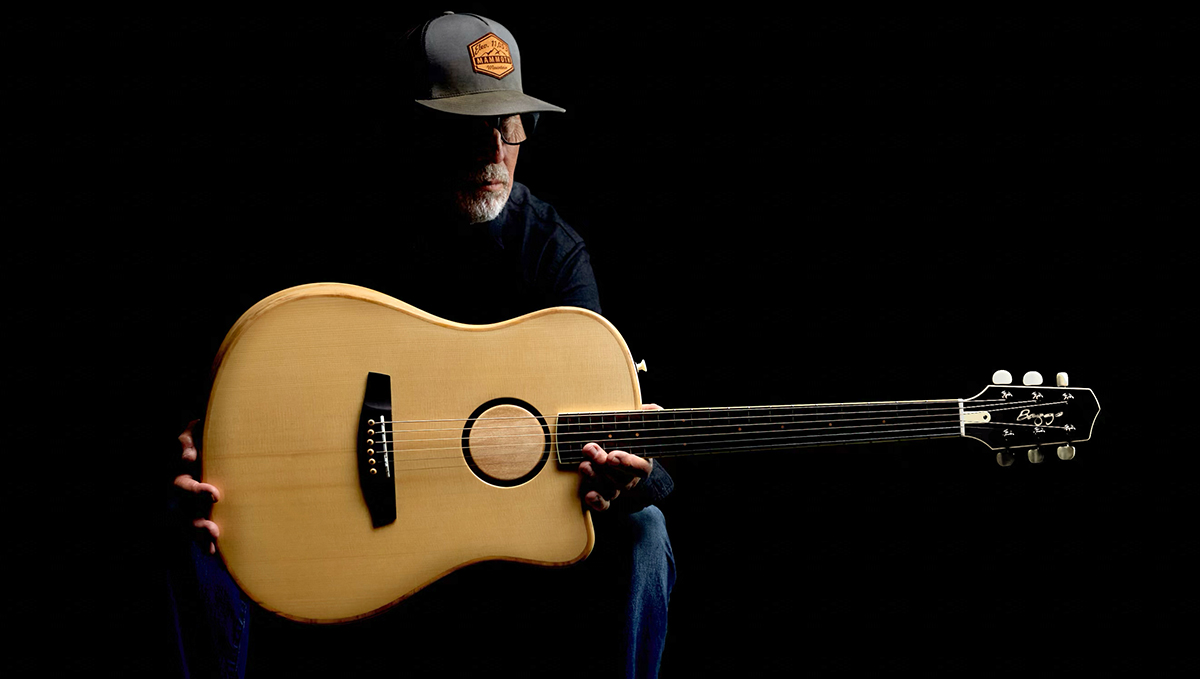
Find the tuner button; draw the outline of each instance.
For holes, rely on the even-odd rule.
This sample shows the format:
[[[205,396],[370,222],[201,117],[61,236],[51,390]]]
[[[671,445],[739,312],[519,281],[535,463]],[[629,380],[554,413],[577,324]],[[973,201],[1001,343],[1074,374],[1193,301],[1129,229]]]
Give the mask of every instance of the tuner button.
[[[1008,371],[1000,370],[994,373],[992,377],[993,383],[999,385],[1007,385],[1012,383],[1012,376]]]
[[[636,364],[636,368],[638,372],[648,372],[648,370],[645,359]]]
[[[1028,450],[1027,456],[1030,462],[1036,464],[1043,462],[1044,457],[1039,447],[1035,447]]]
[[[1057,382],[1057,386],[1062,387],[1068,387],[1068,375],[1064,372],[1059,372],[1056,377]]]
[[[1057,447],[1057,455],[1062,460],[1070,460],[1074,458],[1076,452],[1074,447],[1070,445]]]
[[[1031,371],[1025,374],[1023,378],[1023,384],[1026,386],[1037,386],[1043,383],[1042,377],[1039,372]]]
[[[1014,461],[1014,458],[1012,454],[1006,451],[1001,451],[996,454],[996,460],[997,464],[1003,467],[1007,467],[1012,465]]]

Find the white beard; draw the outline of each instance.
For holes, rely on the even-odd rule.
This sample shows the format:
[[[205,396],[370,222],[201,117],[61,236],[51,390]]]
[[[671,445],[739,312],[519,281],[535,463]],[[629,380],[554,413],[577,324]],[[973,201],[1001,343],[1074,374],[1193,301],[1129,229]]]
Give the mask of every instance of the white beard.
[[[468,189],[461,189],[456,192],[456,201],[459,212],[472,224],[490,221],[497,217],[508,200],[511,188],[511,182],[507,167],[496,162],[467,177],[467,183],[477,185],[481,182],[498,180],[504,183],[505,187],[502,191],[496,192],[487,191],[481,192]]]

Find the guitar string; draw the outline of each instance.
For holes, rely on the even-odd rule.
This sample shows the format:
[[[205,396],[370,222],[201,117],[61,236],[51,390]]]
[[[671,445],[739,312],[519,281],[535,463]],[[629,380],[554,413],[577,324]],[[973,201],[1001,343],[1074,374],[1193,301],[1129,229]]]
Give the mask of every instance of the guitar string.
[[[756,443],[752,448],[761,447],[756,442],[767,441],[781,442],[773,445],[780,447],[795,446],[797,442],[851,436],[868,436],[859,442],[888,441],[912,437],[892,436],[876,436],[872,439],[868,434],[905,434],[932,431],[955,432],[945,436],[957,436],[959,427],[958,420],[949,420],[941,422],[921,423],[935,426],[920,428],[893,429],[879,432],[842,432],[826,430],[800,430],[791,435],[754,438],[741,438],[713,440],[713,437],[697,434],[690,437],[708,439],[697,443],[701,446],[711,445],[730,451],[747,447],[741,444],[751,441]],[[459,459],[462,451],[461,440],[456,438],[445,438],[446,442],[451,445],[410,449],[403,447],[403,440],[399,449],[393,448],[394,460],[398,462],[421,462]],[[681,448],[686,447],[688,443],[680,440],[689,436],[675,436],[669,441],[657,443],[645,443],[646,439],[637,439],[628,437],[605,440],[615,451],[617,446],[632,447],[645,451],[650,455],[650,449]],[[429,457],[411,457],[411,453],[448,452],[452,454]],[[725,437],[758,433],[730,431],[720,435]],[[518,451],[510,453],[491,453],[491,457],[506,455],[527,455],[527,452]],[[564,455],[561,449],[564,444],[561,440],[558,444],[560,458]],[[480,447],[472,446],[472,450],[479,451]],[[836,445],[844,442],[835,440]],[[575,455],[568,453],[573,460]]]
[[[726,442],[704,442],[692,448],[683,449],[687,445],[677,446],[681,449],[670,451],[662,451],[652,456],[657,458],[709,453],[736,452],[740,450],[759,450],[775,448],[796,448],[797,441],[808,440],[825,439],[829,436],[800,436],[738,439]],[[838,440],[815,444],[798,444],[802,447],[810,447],[820,445],[843,445],[876,442],[887,442],[911,439],[925,439],[935,437],[958,437],[957,425],[941,427],[935,427],[920,429],[898,430],[892,433],[933,432],[947,432],[939,434],[922,433],[915,436],[906,436],[892,435],[881,437]],[[580,455],[564,454],[560,453],[559,458],[565,463],[573,463],[585,459]],[[835,436],[855,436],[854,432]],[[668,446],[677,445],[668,443],[660,446]],[[732,446],[727,444],[739,444]]]
[[[556,429],[555,437],[569,439],[598,433],[597,441],[627,441],[634,442],[664,438],[664,434],[672,439],[738,435],[745,428],[761,430],[744,433],[763,433],[762,427],[777,425],[786,431],[787,426],[803,425],[790,430],[796,432],[821,432],[825,435],[849,429],[888,428],[898,431],[907,431],[903,427],[932,424],[959,427],[961,423],[960,418],[932,415],[917,415],[912,418],[942,418],[919,422],[842,425],[836,426],[830,421],[827,427],[812,427],[815,421],[799,422],[788,420],[776,420],[752,425],[735,422],[728,424],[710,424],[714,420],[704,420],[702,425],[648,429],[638,429],[627,427],[608,430],[597,430],[584,428],[578,432],[561,432]],[[452,445],[429,448],[404,448],[408,452],[417,452],[425,450],[441,450],[461,447],[462,436],[459,428],[436,430],[455,433],[449,436],[412,439],[401,437],[398,442],[402,445],[429,442],[446,442]],[[504,434],[489,437],[483,446],[505,446],[507,442],[489,443],[497,439],[527,439],[530,433],[522,434]],[[395,429],[380,433],[379,444],[397,444]],[[837,422],[860,422],[877,418],[856,418]],[[705,429],[707,433],[682,434],[674,432],[696,432]],[[503,428],[532,430],[532,426]],[[401,430],[400,434],[427,430]],[[536,429],[538,434],[543,433],[539,425]],[[889,418],[894,420],[904,418],[899,416]]]
[[[793,423],[830,422],[848,422],[883,419],[898,420],[943,416],[939,413],[959,413],[957,407],[901,410],[854,410],[837,413],[771,413],[760,415],[713,417],[682,417],[687,411],[677,410],[642,410],[616,411],[616,415],[641,415],[655,413],[653,417],[630,417],[629,423],[648,423],[652,424],[694,422],[689,427],[670,427],[654,426],[642,430],[648,432],[667,432],[704,426],[710,427],[733,426],[758,426]],[[528,429],[530,415],[509,417],[477,417],[473,421],[485,420],[489,422],[504,420],[516,420],[526,422],[522,425],[488,427],[487,431],[492,432],[498,429]],[[442,432],[462,432],[464,427],[450,427],[411,429],[400,429],[407,433]],[[606,425],[617,425],[624,422],[610,422],[580,421],[571,425],[588,429],[599,429]],[[474,419],[461,420],[385,420],[381,423],[439,422],[470,422]],[[603,414],[588,413],[581,416],[590,418],[607,416]],[[557,416],[556,429],[560,418],[577,415],[565,413]],[[859,414],[875,415],[868,417],[844,417]],[[427,439],[408,439],[409,441],[436,440],[441,438]],[[978,410],[964,410],[964,414],[977,413]],[[659,414],[671,414],[675,417],[664,417]],[[728,421],[731,425],[720,425]],[[913,413],[904,415],[892,413]]]
[[[686,411],[615,411],[611,413],[561,413],[557,415],[544,416],[538,419],[548,419],[571,417],[599,418],[609,416],[625,417],[632,421],[653,422],[717,422],[723,420],[741,419],[748,420],[770,418],[797,417],[813,417],[817,419],[826,419],[830,416],[839,417],[843,415],[866,414],[888,415],[892,413],[913,412],[900,410],[882,411],[849,411],[825,413],[788,413],[778,412],[773,414],[753,415],[730,415],[726,417],[685,417]],[[410,432],[439,431],[460,431],[467,423],[483,421],[494,422],[507,420],[516,421],[528,421],[533,415],[444,419],[436,420],[383,420],[378,423],[398,425],[448,422],[457,424],[463,422],[464,426],[419,429],[403,429]],[[956,407],[921,411],[930,412],[959,411]],[[639,417],[647,413],[659,413],[664,414],[650,417]],[[588,424],[613,424],[593,421]],[[639,416],[637,420],[629,416]]]
[[[690,418],[701,421],[718,421],[724,419],[741,419],[795,417],[814,417],[820,420],[822,415],[885,414],[892,413],[913,412],[918,408],[925,408],[923,412],[958,411],[957,401],[941,401],[883,403],[879,405],[900,406],[909,406],[908,410],[863,410],[816,413],[808,410],[768,413],[760,415],[730,415],[726,417],[712,417],[706,418],[702,415]],[[687,421],[682,416],[693,412],[702,413],[720,410],[728,412],[736,409],[714,409],[683,409],[607,411],[576,413],[568,412],[550,416],[559,418],[570,416],[593,418],[611,416],[640,417],[643,421],[674,422]],[[515,420],[528,420],[530,415],[459,419],[455,418],[408,420],[380,420],[385,424],[414,424],[431,423]],[[743,408],[781,411],[796,407],[790,406],[754,406]],[[457,431],[462,428],[457,426],[451,428],[409,429],[405,431]],[[815,406],[802,406],[799,408],[829,408],[844,407],[838,404]],[[927,404],[945,404],[954,406],[948,408],[930,409]],[[1011,402],[1014,408],[1024,404],[1032,404],[1038,401]],[[964,412],[968,413],[980,411],[970,410],[964,403]],[[849,406],[858,406],[867,404],[845,404]],[[664,415],[677,419],[668,419]]]
[[[723,440],[701,445],[717,446],[716,450],[700,450],[698,446],[694,446],[685,454],[704,454],[710,452],[732,452],[739,449],[787,448],[797,446],[799,441],[861,435],[866,432],[854,432],[844,433],[843,430],[886,426],[882,423],[877,425],[859,425],[832,427],[830,429],[810,428],[793,431],[810,433],[780,437],[774,436],[768,438]],[[710,429],[725,427],[735,427],[736,423],[727,425],[711,424],[722,420],[775,419],[770,425],[779,424],[779,417],[810,417],[810,422],[797,422],[793,419],[783,421],[781,425],[794,424],[808,424],[814,421],[828,420],[830,415],[869,413],[876,415],[887,413],[915,412],[912,408],[924,407],[929,403],[953,403],[949,401],[932,401],[930,402],[914,402],[882,403],[886,405],[908,406],[910,410],[874,411],[857,411],[834,413],[813,413],[807,410],[801,411],[794,415],[788,414],[770,413],[738,417],[710,418],[690,418],[703,424],[705,429]],[[455,436],[442,439],[420,439],[416,441],[444,441],[452,445],[429,448],[403,448],[405,444],[413,441],[400,439],[400,450],[394,450],[397,442],[394,438],[388,441],[381,439],[380,443],[393,445],[393,461],[399,464],[447,460],[457,460],[461,450],[461,437]],[[676,440],[682,437],[697,437],[732,436],[740,433],[736,431],[719,432],[711,434],[674,435],[674,440],[661,443],[644,444],[646,440],[652,439],[654,433],[668,432],[672,430],[694,430],[698,425],[690,427],[661,428],[654,430],[646,430],[647,439],[633,438],[625,436],[600,440],[614,449],[621,446],[632,447],[646,451],[649,457],[649,448],[683,447],[687,445]],[[951,420],[907,423],[908,424],[922,424],[945,425],[936,429],[897,429],[894,424],[891,433],[907,433],[917,431],[949,431],[959,429],[961,423],[957,417]],[[610,411],[614,415],[644,415],[648,413],[671,413],[676,416],[683,415],[693,412],[706,412],[718,409],[692,410],[681,409],[669,411]],[[889,436],[856,440],[833,441],[832,444],[842,444],[874,442],[918,438],[929,438],[928,434],[915,437],[911,436]],[[410,457],[411,453],[428,452],[454,451],[452,456],[422,457],[418,458]],[[933,417],[928,409],[915,415],[896,415],[891,419]],[[787,408],[767,406],[744,407],[746,411],[761,410],[779,410]],[[1023,426],[1028,427],[1039,426],[1031,424],[975,423],[996,426]],[[482,450],[488,446],[504,446],[503,442],[477,445],[474,450]],[[560,459],[573,461],[582,460],[582,455],[577,458],[573,455],[566,457],[560,450]],[[608,434],[628,434],[633,429],[620,429],[609,432],[600,432]],[[857,421],[877,418],[844,418],[840,420],[835,419],[840,422]],[[446,420],[416,420],[407,422],[429,422],[462,421],[445,419]],[[838,407],[836,403],[817,406],[809,406],[805,408]],[[1044,428],[1065,430],[1065,426],[1043,425]],[[528,420],[528,415],[510,418],[489,418],[492,419],[515,419]],[[686,418],[659,420],[670,422],[685,422]],[[957,433],[948,433],[935,436],[948,437],[958,436]],[[585,417],[603,416],[599,413],[586,413]],[[380,433],[394,436],[396,431]],[[764,441],[774,441],[770,445],[758,443]],[[404,423],[407,421],[385,421],[391,423]],[[1012,408],[1019,407],[1023,403],[1017,402]],[[756,442],[748,447],[745,443],[749,441]],[[500,455],[511,454],[523,454],[519,452],[513,453],[499,453]],[[444,431],[460,431],[458,427]],[[459,461],[451,467],[462,466]],[[958,410],[954,408],[936,410]],[[761,423],[751,426],[765,426]],[[819,430],[820,434],[811,433]],[[1014,402],[1000,401],[1010,404]],[[681,450],[677,454],[686,452]],[[492,453],[493,457],[498,453]]]
[[[916,412],[914,411],[890,411],[875,413],[876,417],[840,417],[868,411],[860,411],[852,413],[826,413],[824,417],[812,417],[806,420],[793,418],[800,417],[781,413],[772,415],[741,417],[691,418],[649,418],[638,421],[631,420],[628,424],[642,424],[655,425],[638,431],[657,432],[668,432],[676,430],[688,430],[702,426],[720,427],[727,426],[762,426],[778,424],[801,424],[832,421],[841,422],[867,421],[882,419],[877,415],[883,415],[885,419],[898,420],[931,417],[945,417],[942,413],[949,411],[957,412],[957,408],[922,411],[918,414],[906,415],[892,415],[893,412]],[[530,429],[530,417],[504,418],[524,421],[525,425],[519,424],[488,427],[486,431],[525,429]],[[444,432],[462,432],[465,427],[451,427],[447,428],[400,429],[407,433]],[[621,424],[626,423],[580,422],[571,425],[586,429],[594,428],[598,429],[604,425]],[[661,424],[688,423],[695,423],[689,426],[675,427],[656,426]],[[502,418],[482,418],[491,423]],[[412,441],[419,441],[424,439],[408,439]],[[565,415],[559,415],[560,420]]]
[[[651,448],[686,447],[687,443],[681,440],[685,438],[698,438],[713,439],[714,437],[761,433],[752,432],[729,431],[712,434],[674,435],[670,440],[657,442],[651,435],[645,438],[624,436],[594,440],[612,451],[627,448],[646,452],[649,457]],[[449,445],[412,448],[404,446],[411,441],[399,440],[400,447],[395,449],[396,441],[388,441],[393,447],[393,455],[403,455],[402,461],[412,462],[454,459],[462,452],[461,437],[447,437],[443,439],[422,439],[430,442],[443,441]],[[883,425],[857,425],[859,426],[826,429],[820,428],[810,428],[794,430],[795,434],[752,439],[716,440],[711,444],[722,446],[743,441],[795,441],[861,435],[866,432],[844,432],[845,429],[861,429],[865,427]],[[940,430],[957,432],[960,428],[959,420],[946,420],[910,424],[942,425],[932,428],[893,428],[885,431],[889,433]],[[556,437],[561,457],[569,454],[573,460],[576,455],[560,451],[562,446],[594,441],[589,438],[580,438],[573,440],[571,435],[560,436]],[[1003,423],[980,423],[984,425],[1012,427],[1037,427],[1067,431],[1067,426]],[[507,443],[487,443],[472,445],[471,450],[478,452],[497,447],[509,447]],[[432,457],[411,457],[412,453],[448,452],[452,454]],[[492,458],[508,455],[529,455],[524,451],[487,453]],[[865,440],[872,441],[895,440],[895,436]]]
[[[585,431],[578,434],[559,433],[557,438],[569,440],[575,436],[580,443],[592,437],[579,437],[583,434],[602,434],[606,436],[594,439],[614,449],[621,447],[632,447],[647,451],[651,448],[660,448],[683,444],[679,442],[685,438],[707,438],[736,435],[742,431],[737,422],[729,424],[711,424],[715,422],[737,418],[712,418],[707,420],[699,420],[703,426],[665,428],[638,430],[624,428],[607,431]],[[860,432],[840,433],[846,430],[889,427],[895,432],[922,431],[918,429],[912,429],[911,425],[925,424],[942,425],[946,428],[958,429],[962,424],[958,418],[938,421],[914,422],[900,424],[910,428],[898,429],[896,423],[862,424],[833,427],[831,422],[829,429],[812,427],[791,430],[797,432],[810,432],[806,435],[781,437],[777,435],[766,439],[753,440],[798,440],[802,438],[815,438],[844,436],[864,433]],[[405,455],[404,459],[410,461],[421,461],[441,459],[446,456],[417,458],[408,457],[413,453],[440,451],[454,451],[456,456],[461,448],[461,436],[412,439],[401,439],[399,452]],[[476,443],[472,448],[477,451],[509,445],[506,441],[496,441],[505,438],[527,438],[528,435],[502,435],[490,437],[486,442]],[[797,422],[793,420],[780,421],[768,415],[761,418],[775,420],[767,423],[741,424],[752,428],[779,424],[782,428],[788,425],[810,424],[827,418],[820,418],[806,422]],[[1041,426],[1046,429],[1054,429],[1067,430],[1065,425],[1044,425],[1013,423],[973,423],[972,426],[1011,426],[1030,427]],[[694,431],[698,429],[707,429],[709,433],[683,434],[671,434],[671,440],[660,443],[645,443],[662,438],[654,435],[679,431]],[[409,443],[444,442],[450,445],[418,448],[408,448]],[[837,422],[846,422],[872,420],[877,418],[845,418]],[[912,418],[923,418],[936,416],[923,413],[906,417]],[[518,451],[514,453],[490,453],[491,456],[511,454],[528,454]],[[729,427],[729,431],[711,431]],[[441,430],[459,432],[458,428]],[[389,443],[395,446],[397,442],[394,438]],[[646,438],[639,438],[642,432],[647,434]],[[492,429],[513,428],[518,427],[496,427]],[[900,419],[906,416],[897,416],[890,419]],[[634,433],[635,437],[629,437],[629,433]],[[406,430],[410,431],[430,431],[428,430]],[[749,433],[766,433],[764,432],[745,432]],[[521,428],[530,429],[526,426]]]
[[[859,427],[837,428],[814,428],[793,430],[783,433],[739,430],[709,434],[676,434],[665,440],[661,437],[629,435],[601,437],[556,436],[557,445],[582,445],[593,441],[607,450],[633,448],[643,450],[681,445],[700,439],[714,439],[739,435],[770,434],[762,439],[786,440],[799,436],[814,438],[875,433],[866,429],[882,425],[864,425]],[[460,451],[463,447],[461,438],[457,437],[442,439],[422,439],[421,443],[432,444],[419,447],[408,447],[409,441],[401,440],[387,442],[400,447],[393,450],[409,454],[442,451]],[[490,451],[512,447],[510,442],[488,440],[468,445],[470,449],[477,452]],[[959,429],[958,420],[911,423]],[[885,432],[923,431],[924,429],[911,427],[874,430]],[[511,453],[499,452],[488,452],[490,456],[510,454],[517,455],[525,454],[519,450]],[[447,445],[435,445],[442,442]]]
[[[703,442],[684,451],[681,446],[671,442],[649,445],[642,448],[675,446],[681,449],[673,452],[663,451],[655,457],[669,457],[681,455],[699,455],[754,450],[784,449],[809,446],[849,445],[865,443],[916,440],[935,438],[954,438],[958,436],[958,421],[947,421],[944,426],[921,429],[896,429],[886,432],[874,432],[885,436],[865,436],[857,439],[827,440],[839,436],[862,436],[863,432],[832,434],[826,431],[820,434],[805,434],[765,438],[746,438]],[[444,469],[462,468],[465,464],[457,439],[447,438],[447,442],[454,441],[453,445],[443,447],[393,451],[393,462],[397,472],[426,471]],[[432,457],[412,458],[408,452],[453,451],[453,455]],[[559,449],[558,459],[564,463],[571,464],[582,461],[584,457],[564,452]],[[432,465],[413,467],[414,463],[452,462],[448,465]],[[625,442],[634,443],[635,439],[614,439],[618,446]],[[805,443],[822,439],[826,440],[821,443]],[[913,437],[912,432],[922,432]],[[727,436],[736,432],[727,432]]]
[[[618,410],[588,411],[588,413],[560,413],[549,417],[577,416],[582,417],[626,416],[639,416],[646,420],[646,415],[658,416],[661,421],[661,414],[669,414],[677,416],[693,413],[706,413],[713,410],[721,410],[730,411],[735,409],[710,408],[702,409],[679,408],[667,410]],[[412,425],[416,423],[447,422],[469,422],[481,420],[495,421],[504,420],[528,420],[531,415],[506,415],[486,417],[444,417],[440,419],[412,420],[378,420],[386,425]],[[880,414],[895,413],[904,413],[911,410],[843,410],[836,413],[813,413],[809,410],[794,410],[793,413],[770,413],[762,415],[746,415],[741,417],[771,417],[825,415],[850,415],[862,413]],[[796,408],[791,405],[751,405],[745,409],[782,410]],[[910,405],[913,409],[925,407],[925,403],[939,403],[956,404],[956,401],[930,401],[926,402],[902,402],[898,405]],[[1010,409],[1029,404],[1047,403],[1042,401],[1003,401]],[[982,407],[976,402],[964,403],[964,413],[978,413]],[[843,406],[837,403],[801,407],[803,408],[838,408]],[[708,421],[731,419],[740,415],[731,415],[727,417],[708,417]],[[424,429],[424,431],[446,431],[446,429]],[[952,408],[944,408],[940,410],[959,410],[956,406]],[[849,403],[845,405],[865,405],[862,403]],[[704,416],[698,416],[693,419],[704,420]],[[408,431],[422,431],[422,429],[408,429]],[[1068,403],[1061,401],[1055,401],[1049,403]],[[982,408],[994,411],[998,408]],[[925,408],[931,412],[936,410]]]
[[[683,439],[704,439],[720,446],[747,441],[791,441],[825,439],[874,433],[902,433],[937,430],[958,431],[961,424],[956,420],[944,420],[910,424],[935,425],[927,428],[890,428],[877,432],[845,431],[849,429],[864,429],[868,427],[880,427],[884,425],[862,425],[827,429],[821,428],[807,428],[793,431],[787,435],[775,435],[759,438],[723,439],[719,437],[761,434],[767,432],[753,432],[731,431],[708,434],[674,435],[666,442],[651,436],[644,438],[625,435],[598,439],[559,435],[556,440],[561,455],[564,444],[573,446],[589,442],[596,442],[613,451],[627,448],[651,454],[652,449],[662,449],[674,447],[686,447],[690,442]],[[449,437],[442,439],[423,439],[430,442],[442,441],[449,445],[411,448],[405,446],[406,440],[399,441],[400,447],[392,452],[405,455],[404,460],[421,461],[448,459],[445,455],[433,457],[410,457],[413,453],[450,452],[454,458],[462,451],[461,439],[457,437]],[[487,442],[470,446],[471,450],[478,452],[497,447],[509,447],[507,443],[495,443]],[[528,455],[526,451],[487,453],[491,457],[510,455]],[[1040,425],[1044,429],[1053,429],[1068,431],[1066,426]],[[1005,424],[1000,426],[1035,427],[1039,425]],[[626,430],[617,434],[628,433],[633,430]],[[873,440],[892,440],[886,438]]]
[[[826,438],[828,436],[796,436],[762,439],[737,439],[729,441],[701,444],[685,451],[667,452],[654,457],[670,457],[684,455],[698,455],[755,450],[784,449],[807,446],[828,445],[848,445],[866,443],[957,437],[957,425],[916,430],[897,430],[897,433],[911,434],[911,432],[945,432],[943,433],[921,433],[917,435],[901,435],[841,440],[820,444],[805,444],[797,442]],[[465,465],[465,461],[457,452],[458,448],[449,447],[442,449],[424,449],[428,450],[455,450],[456,454],[449,456],[410,458],[395,453],[392,462],[396,472],[424,471],[461,468]],[[581,461],[583,457],[565,456],[560,453],[559,457],[566,465]],[[424,466],[412,468],[408,465],[421,462],[453,462],[453,464]],[[759,443],[763,441],[770,441],[773,443]],[[855,434],[843,434],[850,437]]]
[[[685,412],[677,411],[630,411],[616,414],[642,415],[649,412],[656,413],[656,417],[631,419],[628,424],[649,423],[656,425],[693,422],[690,426],[670,427],[656,426],[640,429],[648,434],[693,430],[698,427],[712,428],[742,426],[759,427],[768,425],[807,424],[818,422],[856,422],[880,419],[887,420],[917,419],[932,417],[945,417],[939,413],[959,411],[956,407],[919,410],[857,411],[830,413],[771,413],[760,415],[696,418],[679,417]],[[479,418],[490,422],[501,420],[519,420],[526,424],[494,426],[487,429],[489,433],[498,430],[530,430],[530,416],[515,417]],[[586,430],[607,433],[603,426],[624,423],[578,422],[570,425]],[[462,433],[463,427],[445,428],[401,429],[405,433],[447,432]],[[435,437],[431,439],[407,439],[410,443],[428,440],[440,440],[445,437]],[[874,416],[856,418],[843,416],[869,413]],[[524,436],[528,434],[502,434],[491,438],[502,438],[506,436]],[[585,418],[605,417],[597,414],[585,414]],[[394,424],[407,422],[389,420],[382,423]],[[660,414],[675,414],[674,418],[663,418]],[[964,415],[979,411],[963,410]],[[560,414],[559,419],[573,414]],[[561,425],[555,420],[556,429]],[[892,415],[892,413],[914,413]]]
[[[804,448],[856,445],[874,443],[888,443],[946,438],[956,438],[958,433],[923,433],[913,436],[893,436],[882,438],[867,438],[825,443],[811,443],[799,444],[792,442],[765,443],[734,446],[717,446],[699,447],[685,451],[663,453],[653,456],[653,460],[684,456],[696,456],[742,452],[795,449],[799,447]],[[404,472],[431,471],[463,468],[466,464],[462,458],[425,458],[422,462],[452,462],[452,464],[432,464],[425,466],[406,466],[403,459],[395,463],[396,473]],[[572,465],[584,461],[583,457],[560,456],[561,464]]]
[[[602,438],[588,438],[585,434],[593,434],[598,432],[565,433],[557,432],[556,439],[603,442],[608,441],[625,441],[632,442],[661,440],[663,436],[656,436],[654,432],[646,432],[630,429],[623,429],[603,433]],[[809,427],[789,430],[795,432],[840,432],[845,430],[889,427],[897,431],[906,431],[897,425],[875,424],[864,424],[845,427]],[[764,431],[749,431],[743,432],[741,426],[727,431],[720,431],[709,433],[671,434],[669,440],[677,440],[718,436],[731,436],[739,434],[756,434],[775,433]],[[457,447],[461,442],[461,437],[455,436],[437,438],[411,439],[400,439],[401,444],[433,442],[454,442]],[[528,436],[510,435],[490,438],[478,445],[472,445],[471,448],[506,446],[508,442],[491,443],[492,439],[507,438],[524,439]],[[931,421],[907,423],[907,426],[932,424],[958,427],[959,422],[956,418]],[[404,448],[411,453],[426,450],[443,450],[446,446],[418,448]],[[690,428],[683,431],[695,431]],[[387,443],[396,443],[393,439]],[[730,428],[735,425],[725,425]]]
[[[1023,403],[1015,403],[1006,407],[993,407],[986,409],[989,411],[999,411],[1016,409],[1030,404],[1028,401]],[[1065,406],[1071,405],[1068,401],[1047,401],[1040,400],[1033,402],[1033,405],[1042,406],[1060,405]]]

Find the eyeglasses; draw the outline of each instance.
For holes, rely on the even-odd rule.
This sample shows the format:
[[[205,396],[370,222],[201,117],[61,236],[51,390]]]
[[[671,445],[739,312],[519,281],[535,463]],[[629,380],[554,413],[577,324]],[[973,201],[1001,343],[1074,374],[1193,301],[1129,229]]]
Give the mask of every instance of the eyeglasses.
[[[424,128],[426,133],[444,140],[467,142],[477,139],[482,139],[485,133],[490,138],[492,129],[499,131],[502,140],[505,144],[516,146],[528,141],[536,127],[539,115],[535,112],[502,116],[466,116],[426,113],[421,111],[419,123]]]
[[[486,122],[494,129],[500,131],[502,140],[508,145],[518,145],[528,140],[533,133],[539,115],[535,112],[525,114],[491,117],[485,118]]]

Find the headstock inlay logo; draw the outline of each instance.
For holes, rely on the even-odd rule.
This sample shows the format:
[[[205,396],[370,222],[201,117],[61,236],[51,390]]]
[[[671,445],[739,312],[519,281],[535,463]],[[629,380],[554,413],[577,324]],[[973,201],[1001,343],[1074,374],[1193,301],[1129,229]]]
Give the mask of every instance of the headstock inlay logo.
[[[474,71],[500,79],[511,73],[514,69],[511,53],[508,44],[493,33],[489,33],[471,44],[468,47]]]

